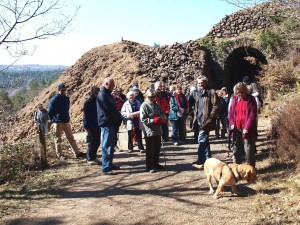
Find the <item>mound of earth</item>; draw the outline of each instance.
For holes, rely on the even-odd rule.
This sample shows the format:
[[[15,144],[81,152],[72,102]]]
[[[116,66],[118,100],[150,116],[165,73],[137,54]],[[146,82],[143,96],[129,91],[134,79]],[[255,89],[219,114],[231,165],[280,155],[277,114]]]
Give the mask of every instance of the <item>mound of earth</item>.
[[[210,78],[212,77],[206,62],[206,55],[205,51],[201,50],[196,41],[191,41],[182,44],[176,43],[170,46],[152,47],[128,41],[124,41],[116,43],[102,46],[94,48],[87,52],[72,66],[67,70],[50,86],[44,90],[30,102],[25,105],[17,114],[13,127],[8,130],[1,139],[8,142],[31,136],[37,134],[33,122],[33,114],[38,103],[43,103],[47,106],[51,97],[56,94],[58,85],[63,82],[69,86],[68,93],[71,103],[71,107],[70,111],[72,127],[75,133],[82,131],[83,103],[89,96],[90,89],[94,85],[101,86],[103,78],[109,76],[114,78],[117,87],[123,88],[125,95],[132,86],[134,81],[138,81],[141,91],[144,92],[153,83],[158,80],[163,80],[171,84],[175,82],[180,83],[184,88],[188,88],[190,84],[193,84],[197,76],[204,74]]]

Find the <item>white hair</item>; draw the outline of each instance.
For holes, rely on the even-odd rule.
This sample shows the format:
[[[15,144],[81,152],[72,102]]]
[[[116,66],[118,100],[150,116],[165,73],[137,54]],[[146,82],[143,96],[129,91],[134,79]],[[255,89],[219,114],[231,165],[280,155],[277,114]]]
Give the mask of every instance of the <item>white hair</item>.
[[[128,100],[130,96],[135,94],[134,93],[133,91],[129,91],[126,95],[126,96]]]

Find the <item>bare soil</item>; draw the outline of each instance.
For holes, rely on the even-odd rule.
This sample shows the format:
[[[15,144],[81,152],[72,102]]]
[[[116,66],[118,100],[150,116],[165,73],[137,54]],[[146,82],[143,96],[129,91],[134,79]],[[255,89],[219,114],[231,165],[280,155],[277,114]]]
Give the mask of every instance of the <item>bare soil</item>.
[[[161,164],[165,166],[165,170],[154,174],[145,171],[145,155],[139,153],[137,147],[132,154],[127,152],[127,132],[122,128],[120,135],[120,147],[123,151],[118,150],[115,154],[114,162],[122,167],[117,176],[104,176],[100,174],[100,169],[98,165],[91,166],[83,161],[76,161],[81,164],[84,174],[73,183],[63,188],[62,192],[55,198],[46,197],[30,199],[31,205],[24,207],[23,211],[1,219],[3,224],[28,224],[32,225],[39,224],[81,224],[177,224],[255,224],[256,216],[255,200],[256,196],[255,184],[240,183],[237,188],[241,195],[237,197],[231,196],[230,187],[226,187],[221,198],[214,200],[210,194],[204,172],[193,168],[190,164],[196,160],[197,145],[192,142],[192,133],[188,131],[188,141],[185,145],[174,146],[169,142],[163,146],[163,155],[160,159]],[[267,150],[268,142],[266,136],[269,126],[268,119],[260,118],[259,125],[259,133],[257,161],[258,171],[266,165],[265,154]],[[211,132],[211,147],[213,157],[229,163],[231,159],[227,156],[226,139],[214,139],[214,132]],[[85,138],[83,134],[76,134],[77,140]]]

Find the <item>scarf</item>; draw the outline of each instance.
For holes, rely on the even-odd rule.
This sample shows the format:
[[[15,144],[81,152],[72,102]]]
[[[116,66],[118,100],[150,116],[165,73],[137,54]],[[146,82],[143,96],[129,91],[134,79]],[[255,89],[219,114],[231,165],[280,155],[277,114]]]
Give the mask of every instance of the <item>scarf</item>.
[[[184,94],[182,93],[178,94],[180,93],[175,92],[176,101],[177,101],[179,107],[183,108],[187,108],[188,102],[187,104],[187,100]]]

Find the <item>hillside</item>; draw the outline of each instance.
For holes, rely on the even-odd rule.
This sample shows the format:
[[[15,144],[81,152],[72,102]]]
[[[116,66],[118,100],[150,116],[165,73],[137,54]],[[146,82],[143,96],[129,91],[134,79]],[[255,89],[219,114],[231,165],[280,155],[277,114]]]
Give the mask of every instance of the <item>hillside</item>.
[[[125,94],[131,88],[134,81],[138,81],[142,91],[144,91],[154,82],[158,80],[163,79],[170,83],[175,82],[181,83],[184,87],[188,87],[195,79],[199,75],[205,73],[208,77],[212,77],[206,62],[206,53],[200,49],[196,42],[189,42],[181,44],[177,43],[173,45],[156,48],[128,41],[124,41],[116,43],[102,46],[94,48],[87,52],[72,66],[67,70],[50,86],[23,107],[17,114],[13,127],[4,134],[1,139],[8,142],[31,136],[35,134],[33,123],[33,114],[36,104],[41,102],[47,105],[51,97],[57,93],[57,88],[58,84],[64,82],[69,86],[68,92],[71,102],[71,123],[75,132],[82,131],[82,107],[89,93],[90,89],[94,84],[100,86],[104,77],[110,76],[115,79],[117,87],[121,87]]]

